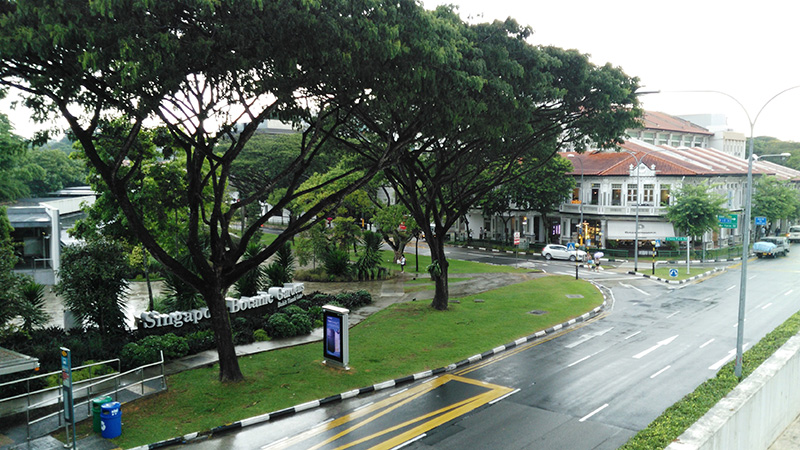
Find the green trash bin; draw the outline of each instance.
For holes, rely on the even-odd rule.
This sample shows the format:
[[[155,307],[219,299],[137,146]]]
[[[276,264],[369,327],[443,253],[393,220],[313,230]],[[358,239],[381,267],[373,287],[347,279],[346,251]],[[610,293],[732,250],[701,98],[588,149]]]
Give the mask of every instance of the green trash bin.
[[[113,398],[109,396],[103,396],[92,399],[93,432],[97,433],[101,433],[101,407],[102,405],[113,401]]]

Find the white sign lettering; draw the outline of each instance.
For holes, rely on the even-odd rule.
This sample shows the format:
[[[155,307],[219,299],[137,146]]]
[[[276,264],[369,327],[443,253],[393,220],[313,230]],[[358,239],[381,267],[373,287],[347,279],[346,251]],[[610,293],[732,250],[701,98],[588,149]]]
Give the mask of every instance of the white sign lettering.
[[[269,305],[277,300],[277,307],[282,307],[301,299],[305,288],[303,283],[288,283],[281,287],[273,287],[266,292],[260,291],[255,297],[243,297],[239,299],[227,298],[226,303],[228,311],[232,314]],[[178,328],[187,323],[196,324],[200,321],[212,317],[207,307],[202,308],[186,311],[181,311],[164,314],[156,311],[149,311],[143,312],[139,315],[140,323],[143,328],[152,328],[170,326]]]

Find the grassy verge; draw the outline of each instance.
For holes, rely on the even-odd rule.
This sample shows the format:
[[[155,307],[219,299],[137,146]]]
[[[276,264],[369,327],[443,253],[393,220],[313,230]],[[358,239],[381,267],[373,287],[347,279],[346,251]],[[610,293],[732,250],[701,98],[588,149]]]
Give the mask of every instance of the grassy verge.
[[[461,298],[446,311],[432,310],[425,301],[397,304],[372,316],[352,329],[350,338],[351,370],[345,372],[322,365],[320,344],[303,345],[239,358],[246,380],[239,383],[219,384],[217,367],[195,369],[168,377],[168,392],[123,405],[123,435],[113,441],[122,448],[129,448],[197,431],[204,431],[220,425],[399,377],[447,365],[580,315],[602,303],[602,296],[591,284],[565,276],[548,276],[480,294],[483,303],[475,303],[472,297]],[[544,315],[528,314],[533,310],[547,311]],[[583,298],[567,298],[567,294],[579,294]]]
[[[489,264],[451,259],[448,259],[448,274],[491,273],[525,273],[530,272],[530,269],[521,269],[510,266]],[[427,266],[431,264],[431,256],[419,255],[419,272],[416,272],[416,254],[406,252],[405,254],[407,263],[405,267],[405,272],[427,274]],[[393,270],[399,271],[399,266],[393,260],[393,252],[389,251],[383,251],[383,265]]]
[[[652,275],[652,270],[650,266],[645,266],[639,265],[639,273],[642,273],[668,280],[681,280],[705,273],[714,269],[710,267],[691,267],[688,274],[685,265],[677,266],[656,266],[655,275]],[[677,277],[672,277],[669,272],[671,269],[676,269],[678,273]]]
[[[648,450],[665,448],[705,414],[712,407],[739,384],[734,372],[734,361],[722,367],[717,375],[703,383],[693,392],[666,410],[646,428],[637,433],[621,450]],[[800,332],[800,312],[794,315],[766,336],[752,348],[743,354],[742,374],[745,379],[790,338]]]

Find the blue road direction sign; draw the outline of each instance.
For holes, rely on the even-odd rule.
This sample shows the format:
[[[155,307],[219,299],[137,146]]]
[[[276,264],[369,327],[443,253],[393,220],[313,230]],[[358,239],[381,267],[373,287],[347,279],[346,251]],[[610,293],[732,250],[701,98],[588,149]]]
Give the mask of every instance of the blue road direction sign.
[[[669,271],[669,272],[670,277],[674,277],[673,278],[678,276],[678,269],[672,268]]]
[[[758,216],[754,218],[755,220],[755,225],[761,225],[766,226],[767,224],[767,218],[762,216]]]
[[[718,215],[718,220],[720,228],[728,228],[733,229],[738,228],[738,215],[734,214],[726,214],[724,215]]]

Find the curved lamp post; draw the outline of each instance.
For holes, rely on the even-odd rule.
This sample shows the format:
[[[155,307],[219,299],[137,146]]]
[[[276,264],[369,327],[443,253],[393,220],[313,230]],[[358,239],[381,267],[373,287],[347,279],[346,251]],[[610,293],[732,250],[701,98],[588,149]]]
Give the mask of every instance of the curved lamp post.
[[[752,188],[752,177],[754,142],[754,129],[756,121],[765,108],[777,97],[788,91],[800,88],[800,84],[785,89],[772,96],[758,111],[753,119],[747,110],[741,102],[731,95],[721,91],[709,90],[673,91],[674,92],[701,93],[717,93],[728,97],[741,107],[747,118],[750,128],[750,139],[748,151],[748,161],[747,184],[745,192],[745,214],[742,231],[743,235],[742,266],[740,282],[736,353],[735,372],[736,377],[740,379],[742,375],[743,341],[746,295],[747,271],[747,262],[749,255]]]
[[[581,171],[580,185],[581,184],[578,194],[580,217],[580,224],[581,236],[583,236],[583,224],[584,220],[583,215],[583,210],[582,193],[584,186],[584,169],[582,159],[575,156],[575,154],[568,154],[567,157],[574,159],[580,163]]]

